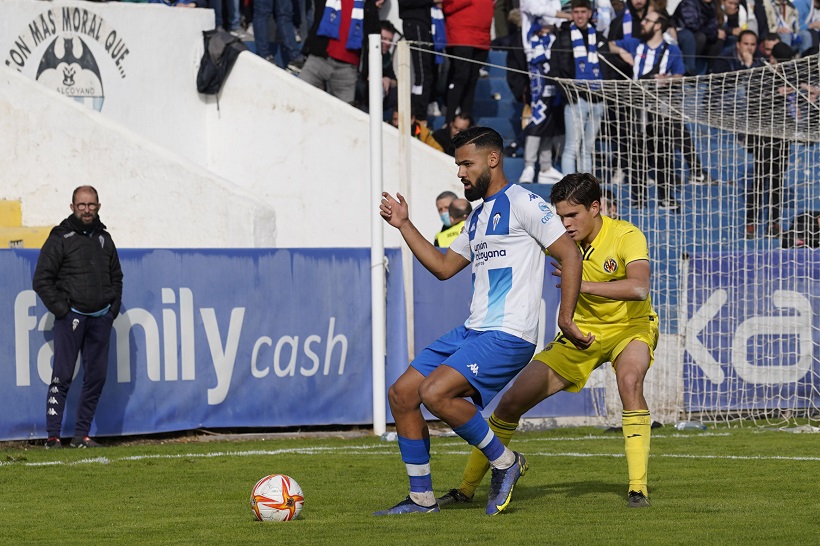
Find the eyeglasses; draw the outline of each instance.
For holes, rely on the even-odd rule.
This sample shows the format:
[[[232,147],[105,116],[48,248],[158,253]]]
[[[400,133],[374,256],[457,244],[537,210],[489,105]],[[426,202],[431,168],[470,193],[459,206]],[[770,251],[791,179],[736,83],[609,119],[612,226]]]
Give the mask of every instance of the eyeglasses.
[[[99,203],[76,203],[75,202],[74,207],[79,210],[85,210],[86,208],[90,211],[95,211],[99,207]]]

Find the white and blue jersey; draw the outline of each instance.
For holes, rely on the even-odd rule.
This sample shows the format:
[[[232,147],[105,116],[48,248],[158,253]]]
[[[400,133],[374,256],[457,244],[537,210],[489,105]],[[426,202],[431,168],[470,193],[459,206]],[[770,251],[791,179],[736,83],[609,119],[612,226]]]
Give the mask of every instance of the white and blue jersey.
[[[545,265],[544,250],[565,233],[565,228],[552,207],[540,197],[519,185],[509,184],[503,189],[487,199],[468,216],[464,230],[449,248],[472,262],[473,294],[469,316],[463,325],[468,329],[481,331],[496,330],[513,335],[533,344],[537,341],[538,312],[543,288]]]
[[[621,40],[616,40],[615,45],[629,52],[632,56],[634,61],[633,68],[633,79],[637,80],[657,74],[674,76],[685,74],[685,67],[681,51],[677,45],[663,42],[656,48],[651,48],[645,43],[633,37],[628,37]]]

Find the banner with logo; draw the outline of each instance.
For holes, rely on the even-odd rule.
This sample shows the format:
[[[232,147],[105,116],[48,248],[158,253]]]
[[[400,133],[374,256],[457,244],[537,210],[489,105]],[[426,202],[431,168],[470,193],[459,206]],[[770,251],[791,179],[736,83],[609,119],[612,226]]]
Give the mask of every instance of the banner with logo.
[[[816,317],[820,304],[820,254],[807,248],[749,253],[738,252],[693,254],[688,261],[684,372],[685,410],[694,411],[795,410],[820,407],[820,353],[818,349],[820,323]]]
[[[113,436],[205,428],[372,424],[370,249],[119,250],[125,278],[122,313],[115,321],[109,358],[108,377],[92,429],[92,435]],[[0,359],[7,364],[0,368],[0,409],[7,418],[0,420],[0,440],[44,438],[47,385],[50,380],[53,318],[30,287],[39,250],[0,250]],[[415,351],[467,319],[472,290],[469,269],[442,283],[415,262],[414,278]],[[387,343],[386,376],[388,386],[408,367],[407,334],[400,251],[389,248],[387,283]],[[527,417],[591,416],[602,406],[602,388],[587,388],[578,394],[560,393],[534,408]],[[538,349],[554,336],[559,293],[552,276],[547,275],[541,311]],[[80,368],[69,393],[63,431],[72,435],[82,376]],[[499,397],[483,411],[488,417]]]
[[[92,429],[92,435],[124,435],[212,427],[277,427],[281,426],[372,423],[370,249],[120,250],[124,277],[123,309],[113,328],[108,377]],[[36,250],[0,250],[0,278],[5,279],[0,290],[0,359],[6,364],[0,368],[0,439],[45,438],[46,392],[51,370],[53,318],[30,288],[38,254]],[[387,277],[388,325],[388,367],[394,377],[407,366],[406,331],[399,251],[386,251],[394,266]],[[71,436],[82,375],[81,371],[69,393],[63,432]]]

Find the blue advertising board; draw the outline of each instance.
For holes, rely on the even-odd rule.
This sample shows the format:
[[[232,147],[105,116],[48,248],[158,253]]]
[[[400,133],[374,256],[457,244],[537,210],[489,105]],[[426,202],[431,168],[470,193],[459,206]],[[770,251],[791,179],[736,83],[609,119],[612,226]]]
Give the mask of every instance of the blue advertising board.
[[[820,407],[818,335],[820,328],[816,318],[820,309],[820,253],[807,249],[789,249],[757,253],[733,252],[692,254],[688,260],[684,370],[685,411],[803,410]]]
[[[271,427],[305,425],[372,423],[370,249],[259,249],[251,250],[120,250],[124,279],[123,309],[114,326],[107,380],[91,433],[100,436],[137,434],[210,427]],[[0,439],[45,438],[46,386],[50,380],[53,317],[31,289],[31,280],[39,251],[0,250],[0,276],[4,281],[0,293],[0,359],[6,364],[0,368]],[[406,366],[406,328],[400,266],[396,265],[387,276],[388,326],[388,368],[403,370]],[[63,432],[72,434],[79,387],[70,389]],[[397,250],[388,250],[387,258],[400,265],[401,255]]]

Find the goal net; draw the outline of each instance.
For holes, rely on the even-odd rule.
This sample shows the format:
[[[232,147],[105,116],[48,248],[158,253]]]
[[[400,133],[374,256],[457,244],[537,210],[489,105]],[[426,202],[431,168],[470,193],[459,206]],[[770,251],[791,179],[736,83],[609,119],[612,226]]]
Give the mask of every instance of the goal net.
[[[820,352],[814,340],[820,341],[814,310],[820,311],[820,230],[820,67],[815,56],[773,66],[676,80],[558,81],[571,102],[585,96],[603,104],[603,119],[593,145],[593,170],[618,201],[618,215],[640,227],[648,238],[653,270],[651,295],[660,318],[662,337],[646,386],[653,417],[668,423],[684,419],[719,422],[749,419],[762,424],[820,424]],[[606,372],[606,415],[619,415],[620,405],[613,375]]]

